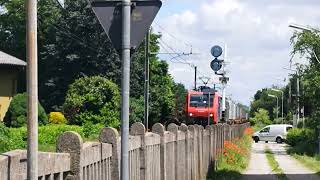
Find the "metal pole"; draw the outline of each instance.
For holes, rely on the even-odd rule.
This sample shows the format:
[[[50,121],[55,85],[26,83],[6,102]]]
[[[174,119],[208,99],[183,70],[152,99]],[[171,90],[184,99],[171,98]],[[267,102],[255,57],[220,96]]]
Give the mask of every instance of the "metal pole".
[[[209,91],[208,100],[208,125],[210,125],[210,97],[211,93]]]
[[[277,107],[276,111],[277,115],[277,120],[278,118],[278,112],[279,108],[278,105],[279,107],[278,97],[276,96],[277,103]]]
[[[27,56],[27,92],[28,96],[27,100],[28,108],[27,119],[28,120],[27,127],[28,134],[27,151],[27,179],[34,180],[38,179],[38,71],[37,62],[38,64],[37,51],[37,0],[27,0],[26,9],[27,7],[27,36],[26,40],[27,52],[26,50]]]
[[[225,117],[226,103],[226,83],[225,79],[223,79],[222,84],[222,110],[223,118],[222,116],[223,121],[225,121]],[[227,46],[225,43],[224,50],[224,62],[226,61],[227,57]],[[225,63],[223,63],[223,78],[225,78]]]
[[[129,113],[130,79],[130,50],[131,44],[130,40],[131,26],[131,0],[122,0],[122,9],[123,7],[122,16],[122,54],[122,95],[121,118],[121,180],[129,180],[129,167],[128,162],[129,158],[128,153],[128,148],[129,126]]]
[[[284,99],[283,101],[284,97],[284,93],[285,92],[281,91],[282,95],[282,124],[284,124],[284,112],[283,114],[284,106],[283,108],[284,104]]]
[[[197,89],[197,66],[193,67],[195,68],[195,75],[194,79],[195,77],[194,82],[194,86],[195,90],[194,88],[195,92]]]
[[[300,87],[299,88],[300,81],[298,76],[297,79],[297,107],[298,105],[297,110],[297,126],[300,120],[300,89],[299,91]]]
[[[148,125],[149,109],[149,71],[150,49],[149,44],[150,46],[150,30],[148,30],[148,32],[146,36],[145,45],[145,80],[144,97],[144,117],[146,130],[148,131],[149,123]]]

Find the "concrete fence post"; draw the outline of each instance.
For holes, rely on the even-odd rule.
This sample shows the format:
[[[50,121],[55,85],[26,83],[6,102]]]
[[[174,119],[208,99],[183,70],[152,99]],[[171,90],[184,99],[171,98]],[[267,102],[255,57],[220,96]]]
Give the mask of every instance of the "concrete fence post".
[[[199,152],[200,156],[199,158],[200,162],[199,160],[199,166],[200,164],[199,169],[200,179],[203,179],[204,175],[204,157],[203,159],[205,151],[204,148],[204,130],[203,126],[198,126],[199,128],[199,149],[200,147]]]
[[[208,135],[207,134],[205,145],[206,143],[206,151],[205,149],[206,155],[206,160],[205,158],[206,164],[205,171],[205,175],[207,175],[210,170],[214,170],[210,168],[212,168],[212,126],[208,126],[210,125],[206,126],[206,130]]]
[[[197,143],[196,138],[197,140],[196,133],[196,129],[194,125],[190,125],[189,124],[188,129],[190,133],[192,138],[191,139],[190,143],[191,149],[190,147],[191,161],[191,180],[196,180],[197,178],[197,160],[196,156],[197,152],[196,149],[197,151],[196,145],[197,147]]]
[[[107,143],[112,145],[112,149],[111,166],[111,176],[112,180],[119,180],[120,176],[119,169],[119,156],[118,152],[120,151],[119,142],[119,134],[117,130],[113,128],[103,128],[100,133],[99,138],[99,139],[101,143]]]
[[[210,163],[211,163],[213,154],[212,152],[214,151],[212,151],[213,147],[213,139],[212,132],[213,134],[212,127],[213,126],[208,125],[207,127],[206,125],[206,129],[209,133],[209,143],[208,147],[209,149],[207,150],[209,154],[208,158],[209,162]]]
[[[83,145],[83,141],[81,137],[78,133],[70,131],[71,132],[66,132],[62,134],[58,137],[56,149],[58,153],[69,153],[70,155],[70,167],[70,173],[67,178],[67,179],[72,180],[78,180],[82,179],[81,177],[82,173],[81,162],[81,153]]]
[[[160,167],[160,172],[161,180],[166,180],[166,166],[165,168],[166,162],[166,148],[164,135],[165,133],[165,129],[163,125],[159,123],[157,123],[152,126],[152,132],[156,134],[160,135]]]
[[[203,179],[203,128],[204,130],[203,126],[198,125],[197,127],[198,135],[198,151],[199,157],[198,155],[199,159],[198,158],[199,165],[199,179]]]
[[[217,133],[218,135],[217,130],[217,126],[215,125],[212,126],[213,130],[213,165],[215,170],[217,166],[216,161],[217,163],[217,138],[218,140]]]
[[[147,168],[146,155],[146,150],[145,139],[146,129],[144,125],[142,123],[138,122],[139,123],[134,123],[131,127],[130,131],[130,135],[135,136],[140,136],[141,140],[140,157],[140,179],[143,180],[147,180],[146,177],[146,170],[148,167]]]
[[[174,164],[175,170],[175,180],[176,180],[180,179],[178,177],[179,175],[182,176],[183,174],[178,174],[179,169],[178,171],[179,163],[181,162],[178,162],[178,155],[179,151],[177,150],[179,150],[178,145],[178,126],[176,124],[172,123],[167,127],[167,130],[175,135],[175,140],[174,147],[175,145],[174,151],[175,155],[174,155],[176,159],[175,160],[175,166]]]
[[[186,124],[181,124],[181,127],[180,125],[179,130],[185,133],[185,153],[184,157],[185,161],[184,174],[185,180],[191,180],[191,162],[192,154],[190,150],[191,145],[190,138],[190,132],[188,130],[188,126],[184,125]]]

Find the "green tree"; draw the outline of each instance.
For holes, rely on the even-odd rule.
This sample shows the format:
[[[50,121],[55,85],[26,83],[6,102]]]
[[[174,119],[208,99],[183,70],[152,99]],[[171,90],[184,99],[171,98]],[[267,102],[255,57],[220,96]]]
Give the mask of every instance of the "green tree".
[[[139,122],[144,123],[144,99],[142,95],[140,98],[130,98],[130,124],[132,124],[136,122]]]
[[[4,121],[5,125],[9,127],[21,127],[27,124],[27,94],[25,93],[21,93],[23,94],[18,94],[14,96],[11,102],[8,110],[5,116]],[[44,125],[48,123],[48,118],[44,109],[39,102],[38,107],[38,120],[40,125]]]
[[[175,97],[175,117],[181,122],[186,122],[186,111],[185,113],[186,107],[186,101],[187,91],[184,85],[180,83],[175,83],[173,89]]]
[[[274,94],[274,92],[270,90],[265,88],[266,89],[258,90],[254,97],[254,101],[251,103],[250,116],[250,117],[254,117],[255,112],[256,112],[260,109],[264,109],[268,111],[268,115],[269,114],[271,119],[274,119],[276,116],[276,112],[275,114],[273,110],[276,106],[276,100],[273,98],[271,98],[267,95],[270,94]]]
[[[121,76],[121,63],[118,55],[94,14],[91,8],[86,0],[80,0],[76,1],[66,0],[66,8],[61,10],[54,1],[39,1],[39,75],[39,100],[48,111],[60,111],[64,102],[69,85],[77,79],[88,76],[100,76],[108,79],[120,86]],[[150,73],[151,77],[150,90],[150,121],[154,123],[168,120],[174,113],[175,105],[174,92],[174,82],[168,72],[168,65],[165,61],[160,61],[156,55],[152,55],[150,61]],[[25,59],[25,21],[24,0],[11,0],[1,4],[6,10],[0,13],[0,49],[20,58]],[[130,94],[132,98],[137,99],[143,96],[144,80],[144,42],[135,52],[131,62],[131,89]],[[160,36],[152,33],[150,45],[151,52],[158,52],[160,48],[158,40]],[[26,78],[24,74],[22,78]]]
[[[320,112],[320,101],[319,103],[320,95],[320,66],[319,59],[317,60],[320,56],[320,34],[318,29],[315,29],[312,31],[295,32],[291,39],[291,42],[293,46],[292,54],[299,54],[308,58],[309,63],[306,65],[299,65],[298,68],[299,75],[301,86],[301,103],[300,105],[305,107],[305,115],[311,117],[307,120],[313,123],[307,124],[311,125],[310,128],[316,128],[320,123],[318,120],[317,116]],[[293,76],[292,79],[296,77],[297,76]]]
[[[262,125],[268,125],[272,123],[272,121],[270,119],[268,111],[264,109],[258,109],[258,111],[254,113],[254,117],[250,119],[250,123],[251,121],[252,125],[256,125],[257,124],[261,126]]]
[[[107,126],[116,127],[119,125],[120,94],[117,85],[110,81],[105,78],[98,76],[91,77],[87,77],[81,78],[77,80],[72,84],[69,87],[64,105],[64,111],[67,118],[70,124],[82,125],[84,123],[88,121],[92,122],[94,124],[103,124]]]

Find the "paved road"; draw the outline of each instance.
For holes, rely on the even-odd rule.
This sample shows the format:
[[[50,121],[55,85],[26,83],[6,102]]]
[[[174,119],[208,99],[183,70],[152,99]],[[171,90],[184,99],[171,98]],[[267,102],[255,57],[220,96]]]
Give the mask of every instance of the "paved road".
[[[315,175],[315,173],[301,165],[297,160],[287,154],[285,148],[286,145],[282,144],[270,143],[267,144],[263,142],[254,143],[252,147],[251,157],[249,166],[246,172],[243,173],[243,180],[276,180],[277,178],[275,174],[272,171],[269,165],[266,157],[265,150],[267,147],[275,154],[275,158],[286,175],[290,180],[320,180],[319,176]]]

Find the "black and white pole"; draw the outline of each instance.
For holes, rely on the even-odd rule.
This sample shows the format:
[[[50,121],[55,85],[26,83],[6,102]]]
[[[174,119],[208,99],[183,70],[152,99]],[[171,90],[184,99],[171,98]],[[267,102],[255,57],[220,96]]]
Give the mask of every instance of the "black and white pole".
[[[122,64],[122,81],[121,85],[122,91],[122,98],[121,103],[122,101],[121,112],[121,180],[129,180],[129,151],[128,147],[129,129],[129,107],[130,85],[130,57],[131,41],[130,43],[131,37],[131,0],[122,0],[122,10],[123,8],[122,15],[122,50],[121,54]]]

